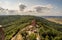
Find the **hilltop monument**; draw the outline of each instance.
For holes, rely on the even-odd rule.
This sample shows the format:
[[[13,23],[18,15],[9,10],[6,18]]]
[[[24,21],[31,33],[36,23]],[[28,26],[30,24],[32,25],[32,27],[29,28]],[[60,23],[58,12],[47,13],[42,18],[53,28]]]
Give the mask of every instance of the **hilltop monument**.
[[[31,24],[32,26],[36,26],[36,20],[34,20],[36,19],[32,20]]]

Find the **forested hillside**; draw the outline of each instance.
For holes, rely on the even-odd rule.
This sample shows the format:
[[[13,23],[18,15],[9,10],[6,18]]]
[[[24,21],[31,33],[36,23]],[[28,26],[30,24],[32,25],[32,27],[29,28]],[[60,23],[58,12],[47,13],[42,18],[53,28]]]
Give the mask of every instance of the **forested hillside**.
[[[25,15],[22,16],[18,15],[15,15],[11,16],[0,16],[0,25],[2,25],[4,29],[5,35],[5,40],[16,40],[12,38],[18,35],[16,34],[20,34],[22,36],[23,40],[62,40],[62,24],[57,24],[59,23],[52,22],[41,17],[35,16],[28,16],[30,15],[24,16]],[[21,39],[20,38],[20,40],[21,40]]]

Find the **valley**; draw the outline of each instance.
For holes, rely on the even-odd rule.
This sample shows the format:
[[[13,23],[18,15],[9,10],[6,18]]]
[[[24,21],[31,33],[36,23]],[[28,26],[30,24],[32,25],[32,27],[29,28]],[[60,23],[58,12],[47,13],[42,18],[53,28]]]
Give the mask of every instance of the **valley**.
[[[62,24],[62,17],[61,19],[55,18],[45,18],[48,20],[54,22],[61,24]]]
[[[0,16],[0,21],[1,19],[0,23],[1,21],[0,25],[2,25],[4,30],[5,38],[5,40],[62,40],[62,24],[51,21],[48,20],[44,18],[36,16],[24,15],[23,16],[19,15],[15,15],[11,16]],[[3,19],[4,19],[4,20],[3,21]],[[6,20],[6,21],[5,22],[5,20]]]

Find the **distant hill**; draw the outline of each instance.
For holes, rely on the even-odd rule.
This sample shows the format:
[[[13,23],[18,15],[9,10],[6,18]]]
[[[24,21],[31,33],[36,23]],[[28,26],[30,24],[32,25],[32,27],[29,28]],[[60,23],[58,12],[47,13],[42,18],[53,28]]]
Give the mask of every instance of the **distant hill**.
[[[22,15],[21,17],[20,15],[12,15],[12,16],[0,16],[0,25],[2,25],[4,29],[4,32],[5,32],[5,40],[12,40],[12,38],[17,37],[14,39],[13,40],[20,38],[20,35],[22,35],[22,40],[37,40],[37,39],[40,39],[40,40],[62,40],[62,24],[56,23],[56,22],[53,22],[45,19],[45,18],[39,17],[38,16]],[[29,26],[30,25],[32,24],[33,25],[34,23],[32,24],[32,20],[36,20],[36,24],[37,26]],[[26,27],[28,28],[26,29]],[[25,30],[23,30],[24,28]],[[22,29],[23,31],[21,31]],[[31,32],[29,33],[29,32]],[[28,26],[28,27],[27,27]],[[32,28],[31,27],[32,27]],[[33,32],[34,31],[34,32]],[[31,33],[31,34],[30,34]]]
[[[62,24],[62,16],[44,16],[42,17],[48,20],[51,21]]]
[[[40,17],[47,18],[62,18],[62,16],[42,16]]]

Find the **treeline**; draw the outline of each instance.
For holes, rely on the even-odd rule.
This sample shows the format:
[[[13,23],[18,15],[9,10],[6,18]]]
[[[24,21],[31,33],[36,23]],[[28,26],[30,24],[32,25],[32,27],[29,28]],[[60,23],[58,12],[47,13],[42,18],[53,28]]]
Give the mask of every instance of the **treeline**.
[[[62,31],[61,33],[62,29],[62,24],[58,24],[47,20],[43,18],[34,16],[27,16],[29,15],[26,16],[22,15],[24,16],[17,15],[15,16],[0,16],[0,25],[3,25],[5,34],[5,40],[11,40],[11,38],[15,36],[19,31],[29,25],[30,25],[31,22],[34,18],[36,21],[38,26],[39,24],[40,28],[38,28],[38,34],[40,35],[40,39],[43,40],[62,40]],[[35,34],[29,35],[28,39],[29,38],[31,40],[36,40],[36,35]],[[25,34],[26,34],[27,33],[22,33]],[[23,35],[25,36],[27,35]],[[26,38],[25,40],[27,40]]]
[[[40,28],[39,29],[39,33],[41,40],[62,40],[62,32],[58,31],[53,28],[49,26],[44,24],[40,24],[40,22],[37,24],[42,27]]]
[[[30,24],[30,23],[33,18],[34,17],[30,17],[26,16],[28,17],[22,17],[21,15],[20,19],[16,19],[16,21],[11,22],[5,25],[7,26],[4,26],[5,36],[5,40],[11,40],[11,38],[15,36],[19,31],[20,30],[24,28],[25,27]]]

